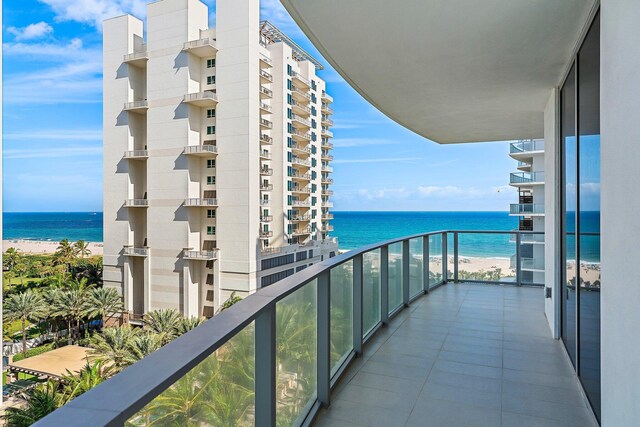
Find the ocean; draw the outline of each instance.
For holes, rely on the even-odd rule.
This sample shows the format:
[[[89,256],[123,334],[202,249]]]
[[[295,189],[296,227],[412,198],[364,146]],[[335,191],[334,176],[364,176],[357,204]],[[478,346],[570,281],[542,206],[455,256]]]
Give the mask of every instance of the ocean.
[[[511,230],[517,228],[517,219],[506,212],[334,212],[334,231],[332,235],[338,238],[340,249],[346,250],[392,238],[431,231],[446,230]],[[58,241],[65,238],[73,241],[81,239],[92,242],[103,242],[102,212],[75,212],[73,213],[4,213],[4,240],[31,240]],[[488,235],[484,234],[468,235],[461,234],[459,239],[461,256],[494,257],[509,257],[515,253],[514,244],[509,241],[509,235]],[[590,248],[583,249],[583,259],[596,261],[599,257],[599,238],[590,238]],[[590,223],[597,224],[599,220],[599,215],[588,218]],[[583,217],[583,226],[587,227],[587,222]]]

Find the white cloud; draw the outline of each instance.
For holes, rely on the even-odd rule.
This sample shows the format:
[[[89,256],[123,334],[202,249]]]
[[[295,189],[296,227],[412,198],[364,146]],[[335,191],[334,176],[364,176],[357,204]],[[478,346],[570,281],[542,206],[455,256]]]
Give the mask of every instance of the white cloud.
[[[395,144],[399,142],[398,140],[392,140],[369,138],[337,138],[332,140],[335,147],[342,148],[358,147],[374,145],[380,145]]]
[[[72,59],[82,52],[83,44],[82,40],[78,38],[74,38],[66,44],[58,43],[3,43],[3,54],[20,56],[24,57],[32,55],[51,57],[60,61],[67,59]],[[93,50],[93,54],[100,54],[100,50]]]
[[[411,162],[419,160],[424,160],[423,158],[417,157],[401,157],[399,158],[383,158],[361,159],[338,159],[331,162],[334,164],[342,164],[363,163],[377,163],[400,162]]]
[[[96,156],[102,154],[102,146],[92,147],[62,147],[42,149],[37,148],[21,149],[5,149],[2,156],[6,159],[21,159],[44,158],[64,158],[88,156]]]
[[[13,132],[5,133],[4,136],[5,141],[102,141],[102,131],[99,129],[88,129],[84,130],[80,129],[56,129],[54,130],[45,130],[25,132]]]
[[[53,28],[47,23],[42,21],[34,24],[27,25],[29,26],[19,28],[15,27],[8,27],[7,32],[14,35],[17,41],[26,40],[31,40],[43,37],[52,33],[53,33]]]
[[[129,13],[140,18],[144,18],[146,14],[146,0],[42,0],[39,1],[51,7],[56,14],[55,21],[74,21],[91,25],[100,30],[102,27],[102,22],[106,19]]]
[[[379,189],[375,190],[367,189],[361,189],[357,191],[357,195],[362,198],[369,200],[392,199],[405,199],[410,197],[414,192],[403,188],[391,189]]]

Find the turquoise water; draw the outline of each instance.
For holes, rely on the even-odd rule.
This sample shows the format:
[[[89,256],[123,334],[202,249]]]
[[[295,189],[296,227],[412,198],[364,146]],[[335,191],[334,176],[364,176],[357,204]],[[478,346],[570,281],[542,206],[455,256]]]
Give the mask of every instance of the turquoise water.
[[[431,231],[448,230],[511,230],[517,228],[517,218],[509,216],[507,212],[335,212],[333,221],[334,229],[333,236],[338,238],[340,249],[352,249],[356,247],[381,241],[387,239]],[[509,242],[509,235],[498,235],[480,234],[464,235],[459,236],[460,255],[467,256],[498,257],[509,257],[515,253],[515,245]]]
[[[88,212],[54,213],[40,212],[36,213],[3,213],[3,240],[25,240],[58,241],[64,239],[68,239],[73,241],[82,240],[93,242],[103,242],[103,212]]]

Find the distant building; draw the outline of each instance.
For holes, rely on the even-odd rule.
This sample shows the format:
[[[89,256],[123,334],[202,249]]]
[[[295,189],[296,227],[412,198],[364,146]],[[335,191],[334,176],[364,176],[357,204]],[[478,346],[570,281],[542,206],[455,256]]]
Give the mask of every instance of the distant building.
[[[269,22],[259,22],[259,0],[218,0],[216,7],[216,28],[209,28],[209,9],[199,0],[160,0],[147,5],[146,37],[142,21],[128,14],[104,22],[104,285],[122,289],[126,310],[136,315],[159,308],[174,308],[189,316],[212,316],[233,291],[242,297],[338,252],[336,240],[330,237],[331,204],[331,98],[326,91],[325,82],[315,74],[323,66]]]
[[[516,168],[520,171],[510,174],[510,185],[518,189],[518,203],[510,204],[510,215],[518,217],[518,230],[523,231],[545,232],[545,212],[544,201],[545,197],[544,182],[544,139],[532,139],[513,142],[510,146],[510,156],[518,161]],[[523,233],[521,237],[521,282],[525,284],[530,283],[545,284],[544,245],[544,234],[529,234]],[[512,268],[515,268],[515,255],[512,260]]]

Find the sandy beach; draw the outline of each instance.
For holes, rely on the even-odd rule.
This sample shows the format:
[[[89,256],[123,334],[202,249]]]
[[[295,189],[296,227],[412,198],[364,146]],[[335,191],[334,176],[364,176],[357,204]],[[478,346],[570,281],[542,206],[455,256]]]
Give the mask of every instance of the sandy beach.
[[[25,254],[49,254],[55,252],[59,244],[58,242],[48,241],[22,240],[3,240],[3,245],[2,250],[4,251],[12,247]],[[92,255],[103,255],[103,242],[89,242],[89,249]]]

